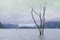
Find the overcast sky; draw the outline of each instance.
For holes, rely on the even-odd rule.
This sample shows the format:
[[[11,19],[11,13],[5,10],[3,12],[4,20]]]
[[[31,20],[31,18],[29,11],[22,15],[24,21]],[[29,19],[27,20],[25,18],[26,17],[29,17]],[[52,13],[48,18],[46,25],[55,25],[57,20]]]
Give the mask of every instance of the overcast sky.
[[[0,0],[0,21],[3,23],[7,23],[11,24],[9,23],[18,24],[33,24],[33,21],[31,15],[31,10],[30,6],[31,6],[38,12],[40,11],[38,11],[40,7],[40,3],[43,4],[43,1],[41,0]],[[46,16],[46,21],[60,21],[60,0],[46,0],[47,5],[46,3],[47,8],[46,11],[46,15],[45,18]],[[36,16],[36,18],[37,18],[37,17]]]

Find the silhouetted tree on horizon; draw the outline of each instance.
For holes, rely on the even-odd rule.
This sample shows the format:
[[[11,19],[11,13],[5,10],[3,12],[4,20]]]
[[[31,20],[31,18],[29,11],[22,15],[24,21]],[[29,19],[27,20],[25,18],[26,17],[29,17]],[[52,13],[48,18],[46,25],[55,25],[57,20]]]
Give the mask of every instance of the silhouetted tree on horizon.
[[[1,22],[0,23],[0,28],[5,28]]]

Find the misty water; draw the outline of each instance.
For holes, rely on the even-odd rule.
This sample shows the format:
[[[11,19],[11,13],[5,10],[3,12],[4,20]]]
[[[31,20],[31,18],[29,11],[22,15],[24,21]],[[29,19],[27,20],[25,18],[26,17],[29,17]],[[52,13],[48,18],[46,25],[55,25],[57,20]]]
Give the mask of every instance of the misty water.
[[[40,40],[39,32],[38,29],[16,29],[18,30],[14,29],[0,29],[0,40]],[[44,38],[43,36],[44,40],[60,40],[60,29],[44,29]]]

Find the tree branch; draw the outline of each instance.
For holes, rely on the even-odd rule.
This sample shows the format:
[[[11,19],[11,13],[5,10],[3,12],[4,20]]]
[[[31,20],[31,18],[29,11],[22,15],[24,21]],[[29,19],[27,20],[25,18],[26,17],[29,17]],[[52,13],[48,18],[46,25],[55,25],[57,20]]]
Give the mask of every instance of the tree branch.
[[[40,15],[38,15],[38,14],[32,7],[32,9],[35,13],[37,15],[40,17]]]
[[[34,18],[33,14],[33,10],[32,8],[31,13],[32,17],[34,22],[37,27],[38,29],[39,27]]]

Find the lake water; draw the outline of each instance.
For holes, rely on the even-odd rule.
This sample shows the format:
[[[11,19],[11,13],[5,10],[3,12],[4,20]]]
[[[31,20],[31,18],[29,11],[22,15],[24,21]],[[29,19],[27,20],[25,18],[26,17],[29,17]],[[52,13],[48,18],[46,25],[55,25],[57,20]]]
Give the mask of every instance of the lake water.
[[[0,40],[40,40],[40,38],[38,29],[16,29],[18,30],[14,29],[0,29]],[[60,29],[44,29],[44,40],[60,40]]]

